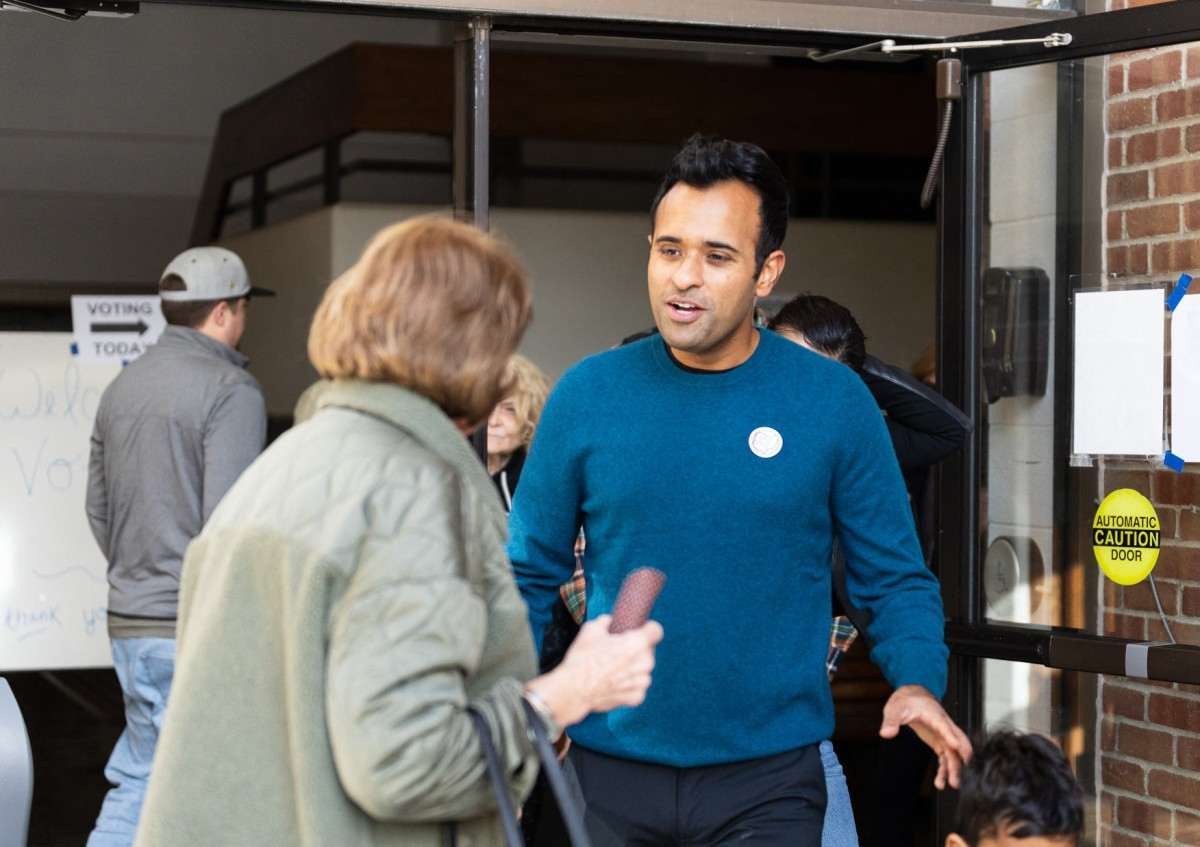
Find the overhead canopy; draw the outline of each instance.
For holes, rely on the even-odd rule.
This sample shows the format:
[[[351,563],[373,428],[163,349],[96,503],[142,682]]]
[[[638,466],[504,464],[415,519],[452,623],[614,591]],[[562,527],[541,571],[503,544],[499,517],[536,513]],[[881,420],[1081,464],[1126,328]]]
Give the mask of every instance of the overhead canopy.
[[[443,16],[487,15],[502,28],[640,35],[707,37],[706,29],[714,39],[785,41],[796,33],[824,33],[848,36],[882,36],[938,39],[1041,21],[1075,13],[1038,9],[999,7],[966,0],[853,0],[825,2],[818,0],[742,0],[733,4],[725,0],[552,0],[300,0],[299,5],[393,9]]]

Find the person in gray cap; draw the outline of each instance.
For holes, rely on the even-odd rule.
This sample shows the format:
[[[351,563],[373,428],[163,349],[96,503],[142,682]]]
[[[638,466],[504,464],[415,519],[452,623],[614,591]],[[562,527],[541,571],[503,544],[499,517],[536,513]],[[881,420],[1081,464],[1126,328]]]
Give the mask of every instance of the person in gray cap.
[[[162,310],[168,326],[156,343],[118,375],[101,397],[92,434],[86,509],[92,531],[108,562],[108,627],[115,669],[124,695],[126,724],[105,769],[105,776],[114,787],[106,794],[88,847],[129,847],[133,842],[174,670],[177,597],[183,553],[228,489],[265,446],[266,402],[258,382],[245,369],[249,360],[236,349],[245,330],[250,297],[275,293],[251,286],[244,263],[234,252],[218,247],[199,247],[182,252],[165,268],[159,284]]]

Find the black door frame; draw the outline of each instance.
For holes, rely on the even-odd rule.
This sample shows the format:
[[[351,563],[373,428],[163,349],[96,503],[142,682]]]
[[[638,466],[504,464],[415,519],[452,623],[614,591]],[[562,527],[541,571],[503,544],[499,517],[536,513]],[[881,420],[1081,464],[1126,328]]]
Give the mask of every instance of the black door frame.
[[[947,151],[939,225],[939,369],[945,394],[979,422],[980,416],[981,305],[980,300],[985,212],[986,147],[983,116],[984,78],[989,72],[1053,62],[1059,63],[1058,166],[1055,286],[1055,406],[1059,421],[1069,420],[1071,375],[1069,324],[1061,318],[1069,314],[1070,280],[1078,278],[1082,265],[1082,157],[1077,154],[1083,131],[1079,94],[1080,68],[1072,60],[1200,40],[1200,16],[1192,3],[1176,2],[981,33],[973,38],[1016,40],[1069,32],[1071,44],[1050,50],[1038,44],[969,50],[962,53],[963,107],[958,111]],[[1129,640],[1103,637],[1072,629],[987,623],[984,618],[984,599],[979,576],[984,544],[978,517],[984,433],[978,425],[962,455],[944,465],[941,478],[942,580],[948,615],[947,636],[953,655],[947,705],[956,719],[970,731],[981,729],[982,705],[981,659],[995,658],[1084,672],[1125,675]],[[1148,679],[1200,683],[1200,649],[1175,646],[1149,648]],[[1069,434],[1060,423],[1055,441],[1055,473],[1061,476],[1054,502],[1055,544],[1065,552]]]

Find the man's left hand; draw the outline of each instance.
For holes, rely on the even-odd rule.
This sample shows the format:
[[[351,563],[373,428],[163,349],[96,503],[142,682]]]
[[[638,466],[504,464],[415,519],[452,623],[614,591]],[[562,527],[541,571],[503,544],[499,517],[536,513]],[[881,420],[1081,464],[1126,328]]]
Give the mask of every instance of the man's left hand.
[[[959,777],[963,764],[970,760],[972,753],[971,743],[961,729],[953,722],[940,703],[927,689],[918,685],[906,685],[895,690],[884,707],[880,736],[886,739],[894,738],[902,726],[908,726],[938,755],[938,769],[934,784],[939,790],[944,789],[948,783],[953,788],[959,788]]]

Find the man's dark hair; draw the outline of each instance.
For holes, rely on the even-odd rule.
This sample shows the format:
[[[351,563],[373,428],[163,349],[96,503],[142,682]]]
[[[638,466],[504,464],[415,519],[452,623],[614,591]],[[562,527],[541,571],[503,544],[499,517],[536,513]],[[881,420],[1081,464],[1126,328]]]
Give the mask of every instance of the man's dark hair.
[[[800,333],[813,348],[860,371],[866,358],[865,335],[852,314],[847,308],[824,296],[812,294],[801,294],[785,304],[769,322],[769,328],[777,331],[790,330]]]
[[[175,301],[161,300],[161,310],[167,324],[195,329],[201,327],[219,303],[226,302],[231,310],[236,308],[235,304],[241,297],[215,300],[191,301]],[[159,291],[187,291],[186,282],[176,274],[167,274],[160,282]]]
[[[704,189],[722,181],[737,180],[751,187],[760,197],[759,231],[755,259],[755,276],[759,273],[767,256],[781,247],[786,234],[788,219],[788,196],[787,183],[780,169],[761,148],[754,144],[695,134],[685,144],[675,156],[664,176],[651,206],[652,230],[659,204],[668,191],[680,182],[695,188]]]
[[[981,839],[1008,835],[1014,838],[1043,837],[1078,837],[1083,831],[1083,808],[1082,791],[1061,751],[1051,740],[1039,735],[1000,730],[976,748],[974,756],[962,773],[955,832],[970,844],[977,845]]]

